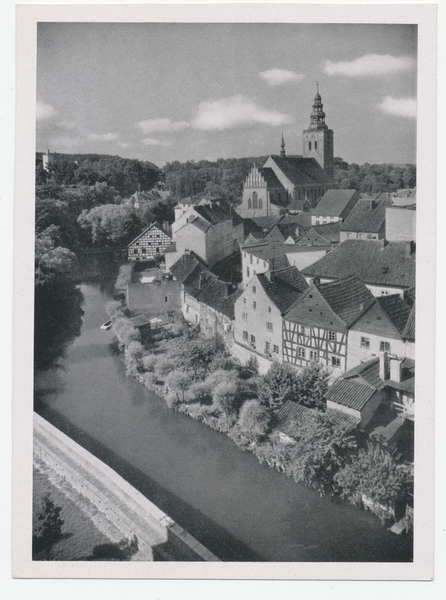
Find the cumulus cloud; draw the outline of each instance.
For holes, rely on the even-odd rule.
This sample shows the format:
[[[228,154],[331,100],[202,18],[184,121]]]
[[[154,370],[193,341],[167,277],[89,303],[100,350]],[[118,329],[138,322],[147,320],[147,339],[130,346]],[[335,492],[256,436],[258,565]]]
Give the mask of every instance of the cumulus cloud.
[[[173,132],[177,131],[182,130],[189,127],[189,123],[184,121],[180,121],[174,122],[167,118],[156,118],[143,121],[139,121],[136,126],[145,134],[156,132]]]
[[[49,119],[56,115],[57,112],[53,106],[38,101],[36,105],[36,117],[38,120],[42,120]]]
[[[332,62],[327,60],[324,65],[324,73],[328,75],[341,75],[349,77],[360,77],[386,75],[393,74],[409,70],[415,67],[415,60],[407,56],[397,57],[389,55],[368,54],[355,60],[351,61]]]
[[[96,134],[93,133],[88,135],[88,138],[93,141],[113,141],[117,139],[118,139],[119,135],[118,133],[114,133]]]
[[[259,73],[259,76],[267,82],[269,86],[276,86],[281,85],[285,83],[296,81],[300,81],[304,79],[305,75],[296,73],[293,71],[278,68],[274,68],[269,70],[263,71]]]
[[[390,96],[386,96],[381,103],[377,105],[380,110],[388,114],[409,118],[416,118],[417,106],[415,98],[394,98]]]
[[[146,146],[157,146],[168,147],[172,145],[170,142],[160,140],[152,138],[144,138],[141,142]]]
[[[246,126],[256,123],[278,126],[292,122],[292,117],[274,110],[268,110],[257,105],[242,95],[237,95],[232,97],[226,98],[211,102],[202,101],[199,105],[197,114],[192,123],[195,128],[206,130],[226,129]]]
[[[128,148],[134,145],[133,144],[132,142],[118,142],[118,145],[122,148]]]

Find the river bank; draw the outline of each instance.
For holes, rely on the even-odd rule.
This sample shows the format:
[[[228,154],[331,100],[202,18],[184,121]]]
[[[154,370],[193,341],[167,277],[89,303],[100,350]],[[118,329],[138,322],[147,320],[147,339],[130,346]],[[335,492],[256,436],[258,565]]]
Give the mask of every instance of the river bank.
[[[81,289],[84,299],[81,333],[69,346],[59,365],[35,374],[35,405],[38,413],[113,469],[221,559],[227,561],[344,562],[402,562],[412,560],[412,547],[382,527],[375,516],[331,497],[321,498],[316,492],[272,469],[265,469],[250,452],[243,452],[226,436],[179,412],[169,409],[165,402],[135,379],[127,376],[122,353],[117,354],[111,331],[100,331],[100,325],[108,318],[103,307],[113,296],[99,284],[85,284]]]

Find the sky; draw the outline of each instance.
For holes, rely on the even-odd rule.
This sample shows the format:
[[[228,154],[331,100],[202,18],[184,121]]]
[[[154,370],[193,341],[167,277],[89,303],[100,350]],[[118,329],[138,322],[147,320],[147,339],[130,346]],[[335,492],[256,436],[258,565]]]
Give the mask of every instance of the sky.
[[[262,156],[279,153],[283,130],[287,154],[302,154],[302,130],[307,129],[318,82],[328,127],[334,131],[334,154],[350,163],[416,163],[417,27],[410,25],[299,24],[123,23],[38,23],[36,151],[108,154],[151,161],[159,166],[175,161]]]

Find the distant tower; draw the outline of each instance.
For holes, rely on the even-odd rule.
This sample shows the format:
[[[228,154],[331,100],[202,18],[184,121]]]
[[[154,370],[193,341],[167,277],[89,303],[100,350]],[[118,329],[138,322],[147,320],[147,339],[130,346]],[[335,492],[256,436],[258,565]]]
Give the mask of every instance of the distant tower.
[[[325,122],[325,114],[323,111],[323,106],[319,92],[319,87],[317,83],[317,92],[314,100],[313,109],[310,119],[311,121],[308,129],[303,131],[303,155],[306,157],[312,157],[316,159],[327,174],[331,179],[333,176],[333,159],[334,155],[333,134],[333,130],[329,129]]]
[[[285,145],[283,131],[282,132],[281,150],[280,154],[283,158],[284,157],[286,156],[285,149]]]

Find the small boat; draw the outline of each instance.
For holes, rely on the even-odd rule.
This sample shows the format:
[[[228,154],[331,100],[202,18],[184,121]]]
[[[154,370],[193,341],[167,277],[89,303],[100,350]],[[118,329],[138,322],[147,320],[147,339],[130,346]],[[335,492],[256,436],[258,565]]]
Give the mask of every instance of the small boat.
[[[100,328],[102,330],[109,330],[112,326],[112,321],[110,320],[103,323]]]

